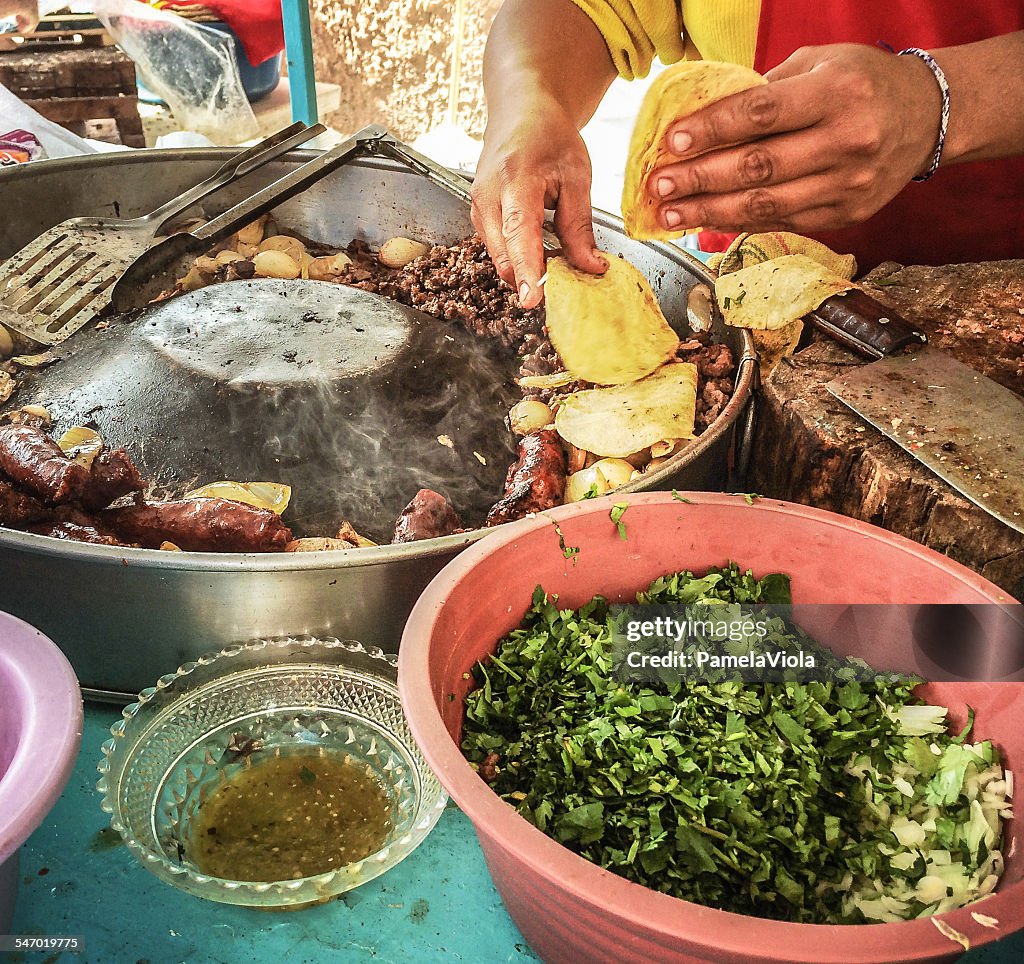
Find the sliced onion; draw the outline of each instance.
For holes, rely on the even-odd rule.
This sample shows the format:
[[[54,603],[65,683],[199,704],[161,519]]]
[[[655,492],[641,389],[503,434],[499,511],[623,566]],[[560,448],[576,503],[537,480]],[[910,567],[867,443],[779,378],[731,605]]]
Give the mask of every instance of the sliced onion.
[[[104,442],[100,435],[92,429],[82,426],[76,426],[67,430],[58,441],[58,445],[70,458],[90,469],[95,458],[102,450]]]
[[[184,499],[219,498],[251,505],[258,508],[268,509],[279,515],[283,513],[289,504],[291,489],[288,485],[271,482],[255,482],[243,483],[232,481],[217,481],[192,490],[185,494]]]

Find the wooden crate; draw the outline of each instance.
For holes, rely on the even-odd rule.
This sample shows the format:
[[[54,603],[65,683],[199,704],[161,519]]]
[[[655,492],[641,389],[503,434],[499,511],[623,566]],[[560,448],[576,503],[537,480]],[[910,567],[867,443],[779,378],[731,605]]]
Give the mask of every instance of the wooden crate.
[[[42,18],[35,31],[28,34],[10,34],[0,36],[0,52],[19,52],[91,47],[112,46],[114,42],[101,23],[91,14],[68,14]]]
[[[17,97],[48,119],[81,135],[86,121],[109,119],[115,120],[122,145],[144,148],[145,140],[139,113],[134,62],[114,46],[87,47],[79,46],[65,49],[21,50],[0,54],[0,82]]]

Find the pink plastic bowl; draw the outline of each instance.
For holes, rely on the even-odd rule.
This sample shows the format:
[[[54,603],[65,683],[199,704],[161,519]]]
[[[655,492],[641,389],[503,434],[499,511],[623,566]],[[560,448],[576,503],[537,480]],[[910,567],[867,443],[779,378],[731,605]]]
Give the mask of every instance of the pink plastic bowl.
[[[0,612],[0,934],[9,933],[18,879],[18,850],[54,806],[72,772],[81,737],[83,712],[78,683],[70,664],[54,643],[27,623]]]
[[[577,607],[599,592],[614,601],[627,601],[659,575],[684,569],[703,570],[732,560],[760,575],[773,571],[791,574],[794,603],[1013,603],[1002,590],[942,555],[880,529],[830,513],[782,502],[687,492],[688,505],[663,492],[629,496],[624,543],[609,518],[609,498],[565,506],[488,537],[459,555],[432,581],[410,616],[399,653],[399,686],[410,727],[428,763],[476,828],[490,872],[511,916],[532,947],[548,962],[837,962],[933,961],[956,958],[963,950],[940,933],[930,920],[874,925],[808,925],[770,921],[715,910],[660,894],[600,869],[542,834],[493,793],[462,757],[458,744],[468,683],[462,676],[523,618],[536,584],[557,595],[564,606]],[[995,741],[1012,770],[1024,771],[1024,683],[929,684],[927,697],[949,707],[954,725],[963,723],[967,701],[977,710],[976,737]],[[982,927],[963,909],[942,916],[977,947],[1024,926],[1024,859],[1017,856],[1024,830],[1010,821],[1007,867],[997,893],[976,908],[999,921],[998,929]],[[582,547],[575,564],[564,557],[553,522],[558,522],[566,545]]]

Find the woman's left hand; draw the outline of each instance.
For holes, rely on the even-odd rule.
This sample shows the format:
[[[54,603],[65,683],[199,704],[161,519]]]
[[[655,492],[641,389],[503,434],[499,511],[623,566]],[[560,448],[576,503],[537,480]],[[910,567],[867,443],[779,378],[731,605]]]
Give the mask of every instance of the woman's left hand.
[[[659,221],[670,230],[698,227],[727,231],[785,230],[803,233],[842,228],[866,220],[893,198],[912,177],[928,169],[938,136],[941,95],[931,70],[916,56],[899,57],[865,45],[841,44],[800,49],[766,76],[769,83],[722,99],[669,127],[665,147],[681,159],[652,173],[646,189],[659,203]]]

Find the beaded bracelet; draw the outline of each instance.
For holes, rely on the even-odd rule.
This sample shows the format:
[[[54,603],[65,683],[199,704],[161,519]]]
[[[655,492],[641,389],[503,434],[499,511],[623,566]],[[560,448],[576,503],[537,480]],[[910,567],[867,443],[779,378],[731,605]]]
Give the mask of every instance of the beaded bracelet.
[[[913,47],[899,51],[897,56],[908,55],[916,56],[924,62],[932,72],[939,87],[941,95],[941,103],[940,122],[937,142],[929,168],[924,174],[913,177],[913,181],[926,181],[934,175],[940,164],[946,139],[950,108],[950,95],[948,82],[942,69],[929,53],[919,48]]]

